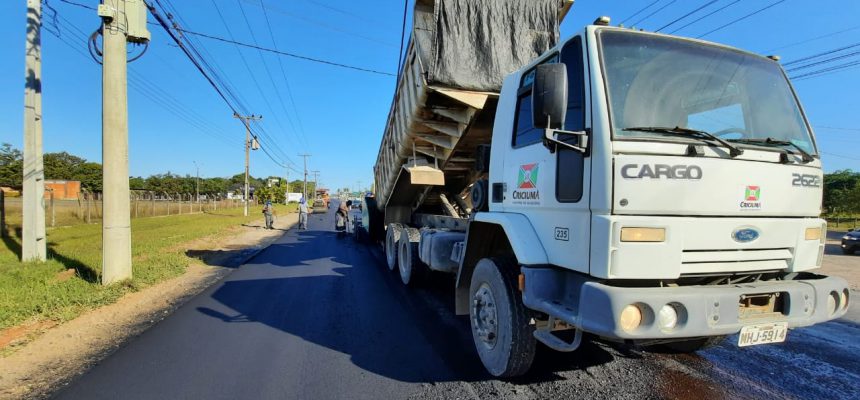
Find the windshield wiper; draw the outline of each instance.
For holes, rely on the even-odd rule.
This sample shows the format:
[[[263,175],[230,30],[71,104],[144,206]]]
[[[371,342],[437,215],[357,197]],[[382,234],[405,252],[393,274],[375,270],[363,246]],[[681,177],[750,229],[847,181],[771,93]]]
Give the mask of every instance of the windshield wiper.
[[[802,161],[805,164],[813,161],[815,158],[798,145],[790,141],[780,140],[769,137],[766,138],[749,138],[729,139],[729,141],[737,143],[743,143],[761,145],[790,146],[795,149],[800,153]]]
[[[697,136],[716,141],[717,142],[729,149],[730,156],[735,157],[743,154],[743,150],[725,140],[705,131],[683,128],[677,126],[673,128],[667,127],[632,127],[624,128],[623,131],[636,131],[658,133],[681,136]]]

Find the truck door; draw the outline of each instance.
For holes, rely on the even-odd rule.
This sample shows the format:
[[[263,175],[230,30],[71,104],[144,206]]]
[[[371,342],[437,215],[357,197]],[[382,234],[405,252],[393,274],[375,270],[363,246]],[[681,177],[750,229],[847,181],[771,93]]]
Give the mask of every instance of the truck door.
[[[542,142],[543,130],[535,129],[532,122],[531,91],[534,74],[533,69],[523,75],[518,92],[510,148],[504,162],[505,192],[503,203],[505,212],[517,212],[528,216],[544,247],[550,263],[563,267],[587,273],[589,269],[590,211],[589,206],[590,158],[582,153],[559,146],[554,154]],[[568,87],[568,106],[564,130],[583,131],[588,125],[588,107],[585,93],[588,83],[583,64],[583,41],[581,36],[577,36],[566,42],[558,56],[551,58],[545,62],[561,62],[567,65]]]

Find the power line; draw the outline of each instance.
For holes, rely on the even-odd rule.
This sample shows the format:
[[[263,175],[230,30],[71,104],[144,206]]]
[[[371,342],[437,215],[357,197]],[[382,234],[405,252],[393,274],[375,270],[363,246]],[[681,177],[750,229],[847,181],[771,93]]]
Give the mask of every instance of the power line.
[[[79,7],[91,10],[96,10],[96,8],[94,7],[79,3],[67,0],[58,0],[61,2],[65,3]]]
[[[230,137],[198,114],[183,104],[177,99],[132,69],[129,69],[129,83],[131,88],[157,105],[203,133],[231,145]],[[85,43],[88,39],[85,32],[59,14],[59,23],[68,30],[72,37]],[[59,41],[84,58],[92,60],[88,54],[59,35],[51,32]]]
[[[804,62],[804,61],[808,61],[816,58],[825,56],[836,53],[841,51],[848,50],[853,48],[860,47],[860,42],[829,50],[819,53],[788,62],[787,62],[782,65],[786,66]]]
[[[403,50],[405,34],[407,15],[409,0],[404,0],[404,7],[403,12],[401,33],[400,44],[400,49],[398,53],[398,63],[397,70],[398,76],[396,82],[395,91],[397,90],[397,86],[399,86],[399,82],[402,65],[403,55]]]
[[[641,23],[658,13],[672,4],[676,2],[676,0],[673,0],[659,8],[650,14],[642,18],[636,22],[631,24],[631,26],[635,26]]]
[[[662,0],[656,0],[641,9],[640,9],[622,21],[621,20],[621,24],[622,24],[638,15],[642,12],[646,10]]]
[[[801,80],[826,75],[844,70],[849,69],[860,66],[860,60],[852,62],[846,63],[835,66],[814,71],[791,77],[792,80]]]
[[[668,23],[656,30],[655,32],[659,32],[664,29],[672,25],[705,8],[715,3],[720,0],[712,0],[707,2],[699,7]]]
[[[290,85],[284,68],[282,59],[281,57],[277,57],[278,62],[281,73],[293,111],[295,116],[296,122],[299,127],[299,136],[304,143],[306,149],[309,146],[301,121],[300,115],[297,109]],[[279,50],[276,42],[266,8],[262,0],[260,0],[260,7],[262,8],[272,43],[275,50]]]
[[[717,13],[726,9],[731,6],[740,2],[740,0],[734,0],[734,1],[719,8],[682,26],[668,33],[673,34],[687,27],[703,20]]]
[[[835,130],[842,131],[855,131],[860,132],[860,128],[849,128],[841,127],[825,126],[817,125],[815,126],[816,128],[825,129]]]
[[[787,69],[788,72],[793,72],[798,70],[805,69],[818,65],[830,63],[843,59],[852,57],[858,55],[860,55],[860,51],[853,52],[836,56],[813,62],[803,65]]]
[[[858,29],[860,29],[860,25],[851,27],[819,36],[792,43],[769,49],[762,53],[770,53],[774,51],[788,48],[797,46],[803,44],[833,36]]]
[[[259,6],[265,10],[269,10],[304,22],[308,24],[318,26],[331,31],[340,33],[370,42],[389,47],[396,47],[396,45],[364,34],[346,30],[339,27],[331,25],[296,14],[271,5],[272,4],[266,5],[261,1],[258,2],[253,0],[240,0],[255,6]],[[379,22],[371,22],[374,24],[379,24]]]
[[[764,11],[777,5],[784,2],[786,0],[778,0],[764,7],[753,12],[731,21],[723,25],[705,33],[701,35],[697,36],[697,38],[702,38],[705,36],[723,29],[736,23],[744,20],[759,13]]]
[[[246,47],[258,49],[264,51],[305,60],[318,63],[370,73],[388,76],[395,76],[395,74],[376,70],[339,63],[300,55],[253,45],[198,32],[192,31],[185,29],[178,29],[179,31],[187,34],[238,45]]]
[[[272,86],[274,87],[276,95],[288,121],[295,131],[292,121],[289,117],[283,99],[271,73],[261,50],[258,49],[257,51],[266,73]],[[235,0],[238,6],[251,36],[253,43],[258,47],[258,42],[240,0]],[[269,109],[275,116],[275,120],[282,132],[286,132],[286,130],[277,114],[272,107],[270,102],[266,99],[266,104]],[[273,145],[278,152],[285,156],[287,155],[281,150],[277,144],[273,140]]]

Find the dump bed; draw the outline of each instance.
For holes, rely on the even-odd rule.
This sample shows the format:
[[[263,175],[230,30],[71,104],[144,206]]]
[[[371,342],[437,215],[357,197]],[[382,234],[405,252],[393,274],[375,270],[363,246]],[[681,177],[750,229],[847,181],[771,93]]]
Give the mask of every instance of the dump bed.
[[[556,44],[558,40],[560,22],[572,4],[573,0],[416,0],[413,24],[404,64],[399,72],[398,82],[374,169],[377,204],[380,211],[392,206],[401,206],[413,209],[433,203],[440,193],[459,195],[480,176],[474,171],[475,151],[478,144],[489,144],[498,95],[504,77],[520,68]]]

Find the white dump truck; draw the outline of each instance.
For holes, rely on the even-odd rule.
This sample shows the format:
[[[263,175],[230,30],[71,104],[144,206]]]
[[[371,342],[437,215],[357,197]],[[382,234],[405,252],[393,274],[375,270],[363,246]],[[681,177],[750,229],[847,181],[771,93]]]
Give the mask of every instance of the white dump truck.
[[[494,376],[511,377],[525,373],[532,363],[537,341],[559,351],[575,351],[586,333],[607,340],[692,352],[736,333],[739,347],[785,341],[789,329],[841,318],[849,306],[847,281],[814,273],[822,264],[826,233],[825,221],[821,219],[822,167],[811,127],[779,60],[705,41],[611,26],[605,16],[562,41],[557,28],[573,2],[554,0],[417,0],[410,42],[375,165],[375,194],[366,198],[363,223],[371,237],[383,242],[388,266],[411,286],[433,271],[456,274],[456,313],[469,315],[475,346],[485,368]]]

